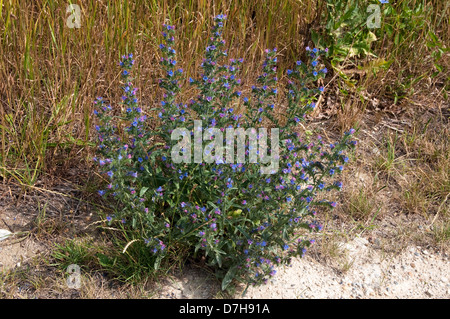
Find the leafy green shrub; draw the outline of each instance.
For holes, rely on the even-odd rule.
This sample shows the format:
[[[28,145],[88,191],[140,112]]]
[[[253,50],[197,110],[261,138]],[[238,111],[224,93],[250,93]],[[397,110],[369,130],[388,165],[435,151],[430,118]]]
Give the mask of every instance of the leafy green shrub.
[[[132,54],[123,56],[121,63],[124,94],[122,104],[125,111],[121,116],[113,116],[111,107],[100,97],[96,102],[101,126],[96,126],[99,136],[99,156],[95,158],[101,171],[110,181],[106,189],[98,191],[101,196],[111,196],[119,206],[115,215],[106,217],[110,223],[122,223],[142,240],[154,254],[154,267],[158,268],[161,260],[178,251],[189,251],[195,256],[204,256],[210,266],[216,269],[224,290],[235,279],[251,284],[262,283],[275,274],[277,265],[289,262],[292,257],[302,255],[311,242],[305,238],[305,233],[321,230],[321,226],[314,218],[319,207],[334,207],[337,203],[317,199],[317,192],[342,188],[341,182],[328,181],[339,174],[348,159],[342,151],[357,144],[349,139],[354,130],[346,133],[340,142],[326,146],[320,137],[315,143],[297,133],[299,123],[305,121],[306,114],[314,108],[316,100],[324,89],[315,83],[328,71],[319,63],[326,51],[307,48],[309,61],[297,61],[294,69],[288,71],[287,109],[282,113],[275,109],[274,100],[277,95],[276,50],[266,50],[266,57],[261,74],[249,97],[243,97],[238,89],[241,85],[238,75],[242,59],[230,59],[228,64],[223,63],[227,55],[221,33],[226,16],[218,15],[215,20],[199,79],[189,79],[190,85],[197,89],[198,97],[185,104],[179,101],[183,72],[176,62],[174,27],[165,24],[163,34],[165,42],[159,46],[163,54],[160,63],[166,74],[159,82],[165,93],[160,108],[153,109],[160,118],[149,122],[138,104],[130,73],[134,62]],[[277,131],[272,128],[271,135],[272,146],[265,155],[260,151],[256,162],[235,163],[222,155],[217,143],[225,146],[225,151],[243,151],[251,157],[267,136],[264,126],[279,128],[280,145],[274,143]],[[219,133],[230,128],[259,129],[256,139],[246,139],[244,150]],[[239,113],[232,107],[242,97],[245,112]],[[112,123],[128,123],[124,130],[126,138],[119,138],[120,128]],[[198,160],[198,143],[203,139],[211,142],[199,151],[203,159]],[[181,127],[187,129],[174,140],[173,136]],[[272,169],[268,174],[262,173],[261,166]],[[174,161],[175,155],[182,157],[183,162]],[[194,137],[194,145],[181,141],[189,141]],[[196,121],[201,121],[201,126],[195,125]],[[267,156],[273,161],[268,165]]]
[[[340,0],[336,1],[326,0],[326,7],[325,16],[321,19],[325,22],[321,30],[311,30],[312,40],[317,47],[328,47],[330,52],[331,60],[331,64],[336,67],[347,59],[357,56],[364,56],[374,55],[371,46],[372,42],[377,39],[374,33],[376,29],[368,28],[367,24],[370,19],[370,12],[366,11],[371,2],[358,0],[342,1]]]

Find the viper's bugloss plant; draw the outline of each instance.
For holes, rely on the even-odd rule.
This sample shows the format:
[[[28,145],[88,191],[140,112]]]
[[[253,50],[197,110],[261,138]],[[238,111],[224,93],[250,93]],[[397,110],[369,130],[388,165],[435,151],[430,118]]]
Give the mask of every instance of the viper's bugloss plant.
[[[122,223],[127,230],[135,232],[154,254],[156,269],[162,260],[181,247],[196,256],[203,255],[210,266],[215,267],[225,289],[234,279],[249,284],[260,284],[275,274],[277,266],[290,262],[292,257],[303,255],[312,242],[306,235],[311,231],[320,231],[322,227],[314,218],[322,207],[335,207],[335,201],[318,200],[317,193],[342,188],[342,183],[336,180],[348,159],[343,151],[356,145],[350,139],[354,130],[347,132],[339,142],[327,146],[320,137],[314,142],[299,133],[299,122],[305,122],[305,115],[313,109],[323,87],[317,87],[317,80],[325,76],[327,69],[322,67],[321,59],[326,51],[307,48],[308,60],[295,62],[295,68],[287,71],[287,109],[281,113],[275,105],[277,93],[276,50],[267,50],[261,74],[251,90],[251,95],[244,97],[239,89],[242,85],[238,75],[243,59],[228,59],[222,32],[226,16],[218,15],[212,30],[198,78],[189,78],[188,82],[197,92],[197,97],[184,104],[179,97],[182,86],[183,70],[177,65],[175,43],[175,27],[164,24],[161,65],[165,75],[159,82],[165,96],[156,110],[159,118],[147,119],[139,105],[131,76],[131,70],[134,63],[132,54],[123,56],[121,61],[123,86],[122,115],[118,117],[112,116],[111,107],[100,97],[96,101],[100,126],[96,126],[99,136],[98,156],[94,158],[108,182],[106,188],[99,190],[99,195],[111,197],[118,206],[114,215],[106,217],[109,223]],[[239,152],[237,143],[220,134],[229,128],[258,129],[264,126],[279,128],[280,146],[276,155],[273,146],[266,151],[277,161],[278,168],[262,175],[261,165],[267,165],[258,149],[258,161],[235,163],[224,157],[215,143],[220,140],[227,150]],[[251,138],[245,141],[244,153],[247,157],[256,150]],[[124,122],[129,123],[124,129],[125,138],[120,139],[116,125]],[[184,127],[184,134],[179,135],[187,144],[173,139],[173,132]],[[239,113],[232,107],[241,103],[246,110]],[[265,136],[260,132],[254,136],[259,144]],[[175,161],[173,156],[181,154],[184,161]],[[194,121],[201,121],[201,126],[196,126]],[[209,143],[204,147],[198,144],[203,142]]]

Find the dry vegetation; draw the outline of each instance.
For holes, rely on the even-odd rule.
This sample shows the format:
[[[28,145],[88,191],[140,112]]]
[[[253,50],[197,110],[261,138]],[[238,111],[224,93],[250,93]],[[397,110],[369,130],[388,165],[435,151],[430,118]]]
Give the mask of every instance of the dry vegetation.
[[[93,100],[100,95],[112,100],[119,100],[113,88],[119,86],[117,60],[123,53],[134,52],[137,62],[135,82],[144,111],[158,103],[160,92],[157,84],[160,36],[162,25],[168,18],[177,26],[178,50],[187,78],[198,70],[212,16],[222,13],[229,15],[225,31],[230,57],[244,57],[245,65],[242,76],[244,86],[254,82],[254,74],[259,67],[264,49],[277,47],[280,55],[279,72],[281,80],[285,70],[304,54],[304,46],[314,46],[309,30],[324,31],[325,1],[191,1],[78,1],[82,10],[82,25],[79,30],[65,27],[67,1],[0,1],[0,121],[0,226],[21,234],[0,244],[11,245],[13,241],[40,243],[39,253],[11,269],[0,266],[0,298],[131,298],[152,297],[152,287],[159,277],[146,274],[146,268],[132,268],[133,250],[118,259],[119,271],[107,268],[101,259],[127,239],[109,231],[101,221],[105,208],[95,194],[98,177],[92,170],[90,158],[95,151],[93,133]],[[357,127],[358,148],[346,173],[338,209],[323,213],[325,228],[313,252],[322,263],[339,259],[338,239],[363,234],[385,251],[395,253],[411,244],[418,244],[438,250],[448,251],[450,240],[450,156],[448,88],[449,82],[449,5],[444,1],[411,1],[398,1],[396,7],[424,8],[414,18],[423,22],[413,25],[410,35],[397,25],[392,36],[377,39],[371,46],[377,56],[347,57],[337,65],[329,66],[330,72],[325,84],[327,91],[316,113],[310,119],[311,129],[331,141],[348,127]],[[67,290],[62,274],[70,263],[83,264],[87,273],[81,290]],[[166,265],[167,273],[183,266],[186,259],[178,259],[173,266]],[[341,272],[352,265],[339,264]]]

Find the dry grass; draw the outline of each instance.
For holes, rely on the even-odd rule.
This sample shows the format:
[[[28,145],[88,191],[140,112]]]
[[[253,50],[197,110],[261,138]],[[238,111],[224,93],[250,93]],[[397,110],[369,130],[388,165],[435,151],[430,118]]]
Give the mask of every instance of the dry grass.
[[[61,174],[71,166],[85,165],[92,150],[92,101],[99,95],[115,102],[121,98],[111,89],[119,86],[117,60],[122,54],[133,52],[137,61],[135,85],[140,88],[139,95],[144,110],[158,103],[160,91],[156,82],[161,73],[158,65],[162,23],[172,22],[177,28],[177,46],[180,63],[188,77],[198,71],[213,16],[224,12],[228,17],[223,37],[227,40],[230,57],[242,57],[246,61],[242,76],[243,86],[250,86],[261,63],[264,49],[278,47],[279,56],[279,76],[297,60],[303,57],[305,47],[313,44],[309,33],[311,29],[321,30],[326,22],[322,16],[326,11],[325,0],[307,1],[192,1],[100,1],[86,0],[77,2],[81,8],[81,28],[71,28],[66,25],[68,17],[66,1],[36,1],[14,0],[0,2],[0,75],[4,80],[0,85],[1,173],[3,177],[12,177],[22,184],[33,185],[42,174]],[[443,95],[449,89],[445,74],[448,67],[448,54],[444,51],[438,60],[436,54],[445,49],[427,44],[432,42],[430,31],[444,44],[449,38],[448,17],[449,6],[440,0],[424,1],[403,1],[393,6],[398,12],[407,12],[406,8],[415,7],[410,30],[389,18],[383,28],[393,28],[394,35],[380,39],[373,45],[378,58],[347,59],[338,67],[346,74],[345,78],[331,74],[327,88],[338,90],[334,102],[323,105],[323,110],[335,115],[339,129],[344,130],[359,123],[368,106],[375,105],[386,107],[416,93],[418,88],[424,91],[438,85]],[[433,75],[435,61],[443,66],[443,72]],[[184,94],[192,94],[188,89]]]
[[[157,82],[161,72],[158,65],[162,25],[169,22],[177,26],[177,51],[187,78],[198,70],[213,15],[228,14],[224,37],[227,41],[230,57],[243,57],[245,61],[242,79],[245,88],[253,83],[265,49],[277,47],[279,54],[279,76],[304,54],[304,47],[312,44],[309,29],[321,30],[325,23],[319,14],[326,11],[325,1],[253,1],[197,0],[78,1],[82,11],[81,29],[70,29],[65,25],[67,1],[0,0],[0,104],[0,175],[3,181],[0,203],[22,207],[29,218],[29,238],[48,244],[48,251],[21,267],[0,273],[0,297],[97,298],[151,298],[147,283],[157,280],[153,277],[144,278],[141,284],[119,284],[107,276],[96,255],[107,250],[102,233],[93,242],[81,240],[74,248],[63,244],[74,235],[90,237],[83,228],[94,221],[90,215],[99,213],[102,204],[91,198],[96,180],[88,171],[92,152],[93,101],[98,95],[115,102],[120,99],[119,93],[111,89],[119,86],[117,60],[123,54],[133,52],[137,62],[135,83],[144,112],[159,102],[160,93]],[[345,77],[330,66],[330,75],[325,79],[327,91],[315,115],[324,125],[325,136],[332,137],[351,127],[360,128],[358,148],[344,177],[344,187],[338,208],[331,212],[324,212],[325,231],[316,248],[320,260],[335,260],[341,272],[351,267],[343,256],[338,242],[362,234],[378,240],[382,250],[397,252],[412,243],[448,250],[450,242],[449,205],[450,183],[450,160],[448,83],[449,49],[434,45],[432,33],[444,44],[449,42],[448,3],[442,0],[424,1],[396,1],[395,8],[400,11],[407,7],[426,8],[411,17],[409,32],[401,28],[402,21],[388,21],[394,28],[392,37],[386,35],[372,45],[377,57],[347,59],[339,66]],[[68,290],[61,270],[68,260],[55,261],[56,243],[62,244],[60,252],[69,255],[78,249],[86,254],[79,261],[88,267],[81,291]],[[186,98],[193,94],[188,90],[184,93]],[[438,73],[436,63],[443,68]]]

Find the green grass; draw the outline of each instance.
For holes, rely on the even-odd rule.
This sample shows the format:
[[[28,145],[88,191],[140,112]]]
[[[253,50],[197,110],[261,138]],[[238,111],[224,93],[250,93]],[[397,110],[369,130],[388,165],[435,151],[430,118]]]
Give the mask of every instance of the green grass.
[[[60,244],[56,243],[51,255],[53,261],[52,265],[58,267],[62,271],[66,271],[69,265],[76,264],[83,268],[89,267],[91,265],[95,262],[96,247],[91,241],[83,239],[77,240],[67,240],[63,243]]]

